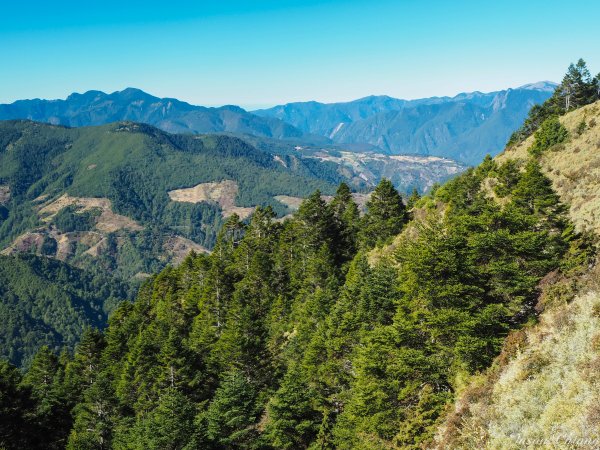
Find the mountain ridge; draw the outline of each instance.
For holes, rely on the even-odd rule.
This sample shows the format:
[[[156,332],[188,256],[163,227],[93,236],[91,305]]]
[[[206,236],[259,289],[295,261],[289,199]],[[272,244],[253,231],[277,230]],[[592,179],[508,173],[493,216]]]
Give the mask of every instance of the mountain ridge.
[[[227,132],[254,135],[281,139],[302,137],[304,133],[291,126],[276,119],[262,118],[249,113],[243,109],[234,105],[227,105],[220,107],[209,107],[197,106],[172,98],[159,98],[136,88],[127,88],[109,94],[96,90],[92,90],[82,93],[72,93],[66,99],[46,100],[40,99],[18,100],[10,104],[0,104],[0,120],[25,119],[73,127],[99,125],[120,121],[130,121],[148,123],[168,132],[177,133],[204,133]]]
[[[539,165],[563,203],[576,231],[587,237],[589,247],[579,267],[568,267],[549,273],[540,284],[536,309],[538,316],[532,325],[514,331],[507,337],[500,355],[489,369],[469,379],[457,393],[429,448],[442,450],[476,448],[567,448],[567,444],[580,442],[588,445],[568,445],[568,448],[595,448],[600,438],[598,423],[598,380],[600,328],[600,267],[597,256],[598,241],[600,234],[600,217],[597,213],[600,202],[599,176],[600,172],[600,130],[596,124],[600,117],[600,100],[560,116],[559,123],[569,132],[564,142],[553,145],[539,155]],[[537,136],[533,135],[523,141],[510,147],[494,159],[500,164],[523,165],[530,155]]]
[[[501,150],[508,137],[521,123],[530,107],[546,100],[555,85],[550,82],[537,82],[514,88],[486,93],[477,91],[460,93],[452,97],[447,96],[408,100],[394,98],[387,95],[371,95],[347,102],[325,103],[314,101],[289,103],[271,108],[248,111],[236,105],[213,107],[198,106],[170,97],[161,98],[132,87],[110,93],[94,90],[71,94],[65,99],[46,100],[42,99],[18,100],[9,104],[0,104],[0,120],[24,119],[74,127],[99,125],[120,121],[146,122],[168,132],[189,134],[222,133],[288,140],[317,145],[331,145],[351,151],[374,151],[380,153],[440,156],[471,165],[479,163],[487,152],[494,154]],[[417,112],[421,115],[409,117],[398,113],[408,111]],[[417,129],[421,130],[418,138],[409,138]],[[493,126],[484,125],[486,121],[493,121]]]
[[[557,85],[544,81],[513,88],[485,93],[477,91],[458,94],[452,97],[434,97],[411,100],[395,99],[388,96],[370,96],[348,102],[330,103],[308,102],[294,102],[252,112],[265,117],[276,118],[291,124],[305,132],[326,136],[339,145],[370,145],[385,153],[441,156],[469,164],[478,164],[486,153],[496,154],[502,150],[511,133],[521,124],[531,107],[546,100]],[[464,127],[462,132],[457,134],[452,129]],[[421,136],[414,139],[414,134],[421,129]],[[486,121],[493,121],[493,126],[487,126]],[[454,113],[449,115],[448,111],[453,108]],[[477,120],[483,116],[486,120]]]

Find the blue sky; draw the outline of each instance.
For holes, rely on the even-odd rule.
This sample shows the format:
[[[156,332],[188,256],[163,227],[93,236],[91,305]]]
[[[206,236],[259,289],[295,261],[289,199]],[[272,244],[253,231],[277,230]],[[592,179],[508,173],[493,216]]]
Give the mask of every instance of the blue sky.
[[[0,16],[0,102],[4,103],[23,98],[65,98],[69,93],[97,89],[109,92],[135,86],[155,95],[172,97],[203,105],[239,104],[248,108],[303,100],[344,101],[372,94],[385,94],[401,98],[415,98],[477,90],[489,91],[547,79],[558,81],[571,61],[583,56],[594,73],[600,72],[600,34],[597,23],[600,12],[600,1],[584,0],[570,7],[564,1],[510,0],[497,1],[337,0],[219,1],[211,2],[99,0],[81,1],[22,1],[4,4]]]

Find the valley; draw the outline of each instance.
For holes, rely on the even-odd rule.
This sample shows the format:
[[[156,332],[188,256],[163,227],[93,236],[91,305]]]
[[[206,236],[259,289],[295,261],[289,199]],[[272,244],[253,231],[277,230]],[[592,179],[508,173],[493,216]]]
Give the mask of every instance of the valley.
[[[223,135],[172,135],[147,125],[124,122],[96,127],[68,128],[25,121],[1,121],[0,134],[5,150],[0,152],[0,169],[2,212],[0,219],[0,242],[2,254],[31,253],[53,257],[81,268],[102,267],[120,278],[133,281],[141,279],[170,263],[181,260],[181,254],[191,250],[205,252],[214,246],[218,230],[226,219],[234,214],[246,220],[257,206],[271,206],[280,217],[292,211],[285,202],[277,201],[283,196],[303,198],[318,187],[325,195],[333,194],[336,184],[344,180],[359,191],[368,192],[383,177],[389,176],[401,190],[426,189],[462,171],[466,168],[447,159],[358,154],[317,147],[290,148],[275,141],[258,141],[264,149],[236,137]]]
[[[386,96],[371,96],[344,103],[298,102],[250,112],[236,106],[209,108],[193,105],[171,98],[159,98],[135,88],[129,88],[109,94],[99,91],[89,91],[82,94],[74,93],[64,100],[20,100],[10,104],[0,104],[0,120],[24,119],[74,127],[95,126],[120,121],[127,121],[147,123],[167,132],[183,134],[226,133],[241,137],[246,136],[262,139],[274,139],[302,146],[329,146],[338,150],[403,155],[433,156],[451,159],[465,165],[477,165],[487,153],[494,155],[501,151],[509,136],[522,122],[532,106],[544,102],[552,93],[556,85],[550,82],[541,82],[489,93],[462,93],[452,97],[435,97],[412,100],[397,99]]]

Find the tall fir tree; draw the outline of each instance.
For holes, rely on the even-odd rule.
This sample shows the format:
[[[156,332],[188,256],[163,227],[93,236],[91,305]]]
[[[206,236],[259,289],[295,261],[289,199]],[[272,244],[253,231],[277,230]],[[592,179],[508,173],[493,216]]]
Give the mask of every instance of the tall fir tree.
[[[406,209],[401,196],[394,187],[390,180],[383,178],[372,193],[367,205],[367,212],[364,217],[361,232],[362,244],[369,247],[386,243],[393,237],[400,233],[408,218]]]

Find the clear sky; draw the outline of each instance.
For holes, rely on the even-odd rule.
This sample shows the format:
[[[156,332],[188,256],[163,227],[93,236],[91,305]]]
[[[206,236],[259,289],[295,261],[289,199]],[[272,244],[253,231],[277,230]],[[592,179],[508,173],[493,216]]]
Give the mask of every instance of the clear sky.
[[[490,91],[542,80],[559,81],[569,63],[582,56],[595,74],[600,70],[600,1],[508,0],[497,1],[423,0],[267,0],[244,0],[204,2],[116,0],[24,0],[3,2],[0,14],[0,103],[26,98],[63,98],[72,93],[95,89],[111,92],[134,86],[157,96],[178,98],[198,105],[238,104],[248,108],[303,100],[344,101],[372,94],[384,94],[401,98],[415,98],[477,90]]]

